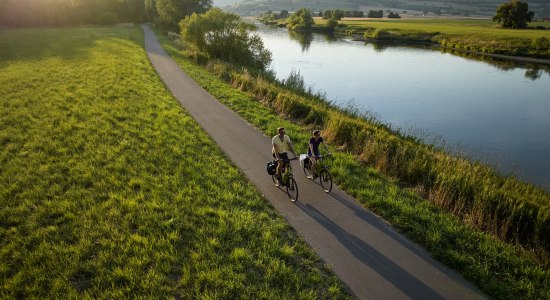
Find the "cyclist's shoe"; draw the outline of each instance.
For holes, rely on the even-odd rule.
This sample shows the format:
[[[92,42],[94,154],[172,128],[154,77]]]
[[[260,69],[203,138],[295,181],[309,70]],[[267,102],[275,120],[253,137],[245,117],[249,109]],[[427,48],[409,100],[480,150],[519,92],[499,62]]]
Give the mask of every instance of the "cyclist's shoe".
[[[294,191],[294,189],[295,189],[293,185],[291,185],[290,187],[289,185],[289,190]]]

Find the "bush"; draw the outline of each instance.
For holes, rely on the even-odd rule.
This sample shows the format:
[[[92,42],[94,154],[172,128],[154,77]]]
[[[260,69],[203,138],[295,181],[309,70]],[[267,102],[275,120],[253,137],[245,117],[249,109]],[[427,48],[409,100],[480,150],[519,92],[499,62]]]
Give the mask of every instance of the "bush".
[[[329,19],[326,23],[326,27],[328,32],[333,32],[338,24],[338,21],[335,19]]]
[[[546,50],[550,48],[550,41],[545,37],[540,37],[534,40],[533,41],[533,47],[538,50]]]
[[[289,22],[287,25],[288,28],[292,30],[298,31],[299,30],[307,30],[311,29],[311,28],[314,23],[314,21],[311,13],[309,9],[303,8],[300,9],[290,16]]]
[[[185,18],[180,22],[181,36],[182,41],[189,50],[204,53],[210,57],[219,59],[242,66],[264,71],[271,62],[271,52],[265,48],[261,39],[257,34],[251,34],[256,29],[255,25],[245,22],[237,15],[230,13],[224,12],[218,8],[214,8],[203,14],[194,14]]]
[[[291,90],[301,93],[303,93],[306,91],[306,87],[303,76],[301,75],[299,71],[292,70],[287,79],[283,81],[284,86]]]

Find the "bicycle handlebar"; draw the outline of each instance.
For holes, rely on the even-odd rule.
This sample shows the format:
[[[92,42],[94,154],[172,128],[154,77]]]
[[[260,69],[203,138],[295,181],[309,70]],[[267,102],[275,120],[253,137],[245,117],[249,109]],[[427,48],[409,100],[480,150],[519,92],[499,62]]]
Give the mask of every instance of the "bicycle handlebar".
[[[316,157],[323,159],[321,158],[324,158],[332,156],[332,153],[327,153],[329,154],[322,156],[324,155],[320,155]]]
[[[294,160],[298,160],[298,156],[295,156],[295,157],[287,159],[278,158],[284,162],[289,162]]]

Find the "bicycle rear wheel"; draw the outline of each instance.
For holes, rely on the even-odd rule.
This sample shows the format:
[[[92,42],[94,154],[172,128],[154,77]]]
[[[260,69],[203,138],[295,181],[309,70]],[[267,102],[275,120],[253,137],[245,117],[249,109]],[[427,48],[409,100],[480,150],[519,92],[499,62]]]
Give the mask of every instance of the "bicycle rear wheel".
[[[298,187],[295,180],[292,177],[288,179],[288,183],[286,186],[286,188],[287,194],[291,201],[293,202],[297,201],[299,193],[298,192]]]
[[[328,170],[325,169],[320,171],[319,177],[321,186],[325,192],[329,193],[331,191],[332,187],[332,180],[331,175]]]

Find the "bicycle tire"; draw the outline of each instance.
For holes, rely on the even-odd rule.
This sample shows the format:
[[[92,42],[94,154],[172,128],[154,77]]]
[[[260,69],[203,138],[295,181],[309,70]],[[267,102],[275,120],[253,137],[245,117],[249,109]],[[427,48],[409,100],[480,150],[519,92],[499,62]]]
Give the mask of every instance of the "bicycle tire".
[[[321,186],[326,193],[328,193],[331,191],[332,187],[332,180],[331,175],[329,171],[325,169],[324,169],[320,171],[319,178]]]
[[[298,199],[299,192],[298,191],[298,187],[295,180],[292,177],[288,179],[288,181],[286,187],[287,194],[289,198],[292,202],[296,202]]]

